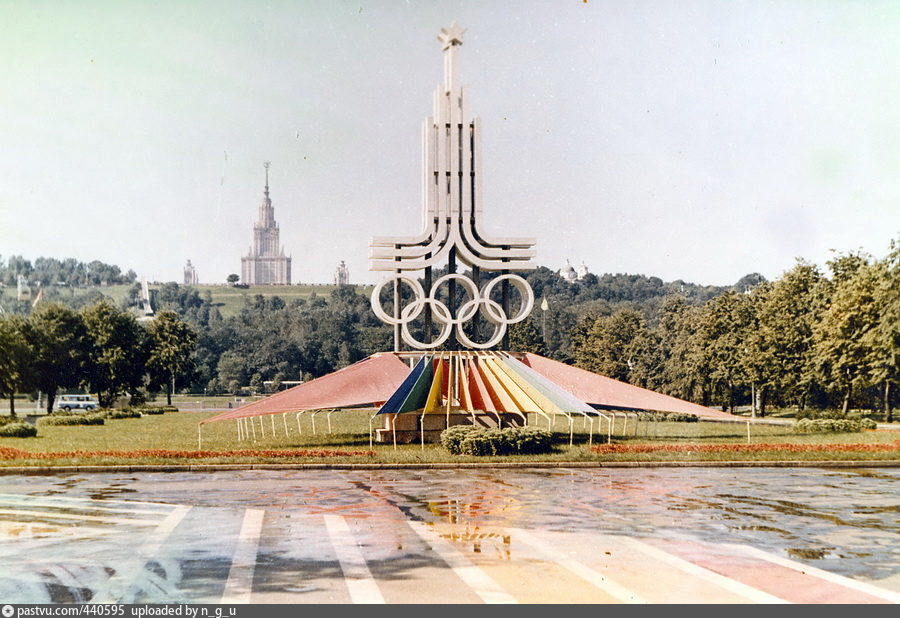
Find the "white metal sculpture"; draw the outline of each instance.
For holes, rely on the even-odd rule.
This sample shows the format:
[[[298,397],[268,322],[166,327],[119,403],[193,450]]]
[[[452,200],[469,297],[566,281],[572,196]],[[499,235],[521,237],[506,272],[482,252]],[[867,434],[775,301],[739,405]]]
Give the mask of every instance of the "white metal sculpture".
[[[468,117],[465,89],[458,82],[458,51],[464,31],[454,23],[448,28],[442,29],[440,37],[444,55],[444,82],[434,93],[434,116],[426,119],[423,125],[423,231],[416,237],[373,237],[370,246],[370,269],[395,273],[374,288],[371,299],[372,308],[379,318],[395,327],[395,347],[399,347],[399,338],[415,349],[432,349],[444,344],[455,332],[455,339],[467,348],[486,349],[502,343],[509,325],[524,320],[533,308],[534,296],[528,283],[510,270],[534,270],[535,238],[497,238],[488,236],[482,229],[483,193],[480,119]],[[408,326],[424,312],[429,325],[432,317],[441,327],[435,340],[421,342],[414,337]],[[477,343],[464,332],[463,325],[480,314],[495,327],[487,341]],[[455,286],[459,282],[468,298],[460,307],[448,306],[437,299],[437,291],[446,283],[450,290],[449,299],[455,299]],[[392,316],[381,306],[381,292],[388,283],[393,284],[395,302]],[[507,290],[510,284],[520,293],[520,307],[515,316],[508,316]],[[415,297],[412,302],[400,308],[400,283],[408,283]],[[440,267],[447,263],[450,273],[431,284],[431,267]],[[501,275],[480,286],[478,279],[481,271],[501,271]],[[472,269],[474,279],[455,273],[457,259]],[[427,291],[416,278],[404,273],[424,270]],[[491,294],[500,284],[503,302],[492,301]]]

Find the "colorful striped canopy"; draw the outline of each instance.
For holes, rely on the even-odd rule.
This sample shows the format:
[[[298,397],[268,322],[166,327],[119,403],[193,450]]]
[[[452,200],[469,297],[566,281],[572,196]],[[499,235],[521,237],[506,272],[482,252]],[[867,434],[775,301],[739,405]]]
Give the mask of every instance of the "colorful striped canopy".
[[[378,407],[378,414],[433,413],[460,413],[570,415],[597,414],[597,408],[691,413],[703,418],[734,419],[732,415],[605,377],[534,354],[456,351],[423,354],[411,370],[404,360],[419,357],[405,353],[380,353],[333,373],[253,403],[223,413],[201,422],[210,422],[254,416],[322,409]]]

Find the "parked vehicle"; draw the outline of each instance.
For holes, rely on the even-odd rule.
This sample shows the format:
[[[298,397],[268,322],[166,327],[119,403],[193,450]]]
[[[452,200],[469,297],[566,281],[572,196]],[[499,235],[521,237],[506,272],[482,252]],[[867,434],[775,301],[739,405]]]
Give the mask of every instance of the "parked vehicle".
[[[60,395],[55,402],[54,409],[67,411],[72,410],[92,410],[99,407],[99,402],[90,395]]]

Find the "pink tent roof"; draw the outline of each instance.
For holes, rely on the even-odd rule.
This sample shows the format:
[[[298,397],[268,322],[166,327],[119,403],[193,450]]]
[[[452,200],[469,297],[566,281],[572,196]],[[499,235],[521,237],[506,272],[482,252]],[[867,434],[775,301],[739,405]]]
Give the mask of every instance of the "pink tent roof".
[[[386,353],[374,355],[347,367],[263,399],[220,414],[200,422],[205,423],[246,417],[298,411],[369,406],[387,401],[409,374],[410,369],[397,355]]]
[[[526,364],[578,399],[594,405],[633,409],[694,414],[702,418],[735,419],[733,415],[622,382],[528,352],[523,360]]]

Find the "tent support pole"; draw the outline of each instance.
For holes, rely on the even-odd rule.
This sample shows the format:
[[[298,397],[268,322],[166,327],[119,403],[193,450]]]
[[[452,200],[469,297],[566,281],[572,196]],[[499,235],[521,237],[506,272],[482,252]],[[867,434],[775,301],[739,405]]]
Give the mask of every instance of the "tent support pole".
[[[396,429],[396,414],[394,414],[392,420],[391,418],[391,423],[393,438],[393,447],[395,451],[397,450]]]
[[[247,417],[247,422],[252,430],[253,442],[256,442],[257,438],[255,428],[255,422],[252,421],[252,417]]]
[[[286,420],[286,416],[287,412],[283,413],[283,422],[286,438],[289,434],[289,429],[288,424]]]
[[[327,433],[330,434],[332,433],[331,416],[331,414],[335,412],[337,410],[330,410],[330,411],[326,413],[327,427]]]
[[[274,415],[270,415],[272,430],[273,438],[277,437],[276,434],[276,429],[275,424]]]
[[[303,412],[304,411],[301,411],[296,414],[296,420],[298,428],[298,434],[302,435],[302,430],[300,421],[300,417]]]
[[[198,425],[198,451],[202,449],[202,425]]]

